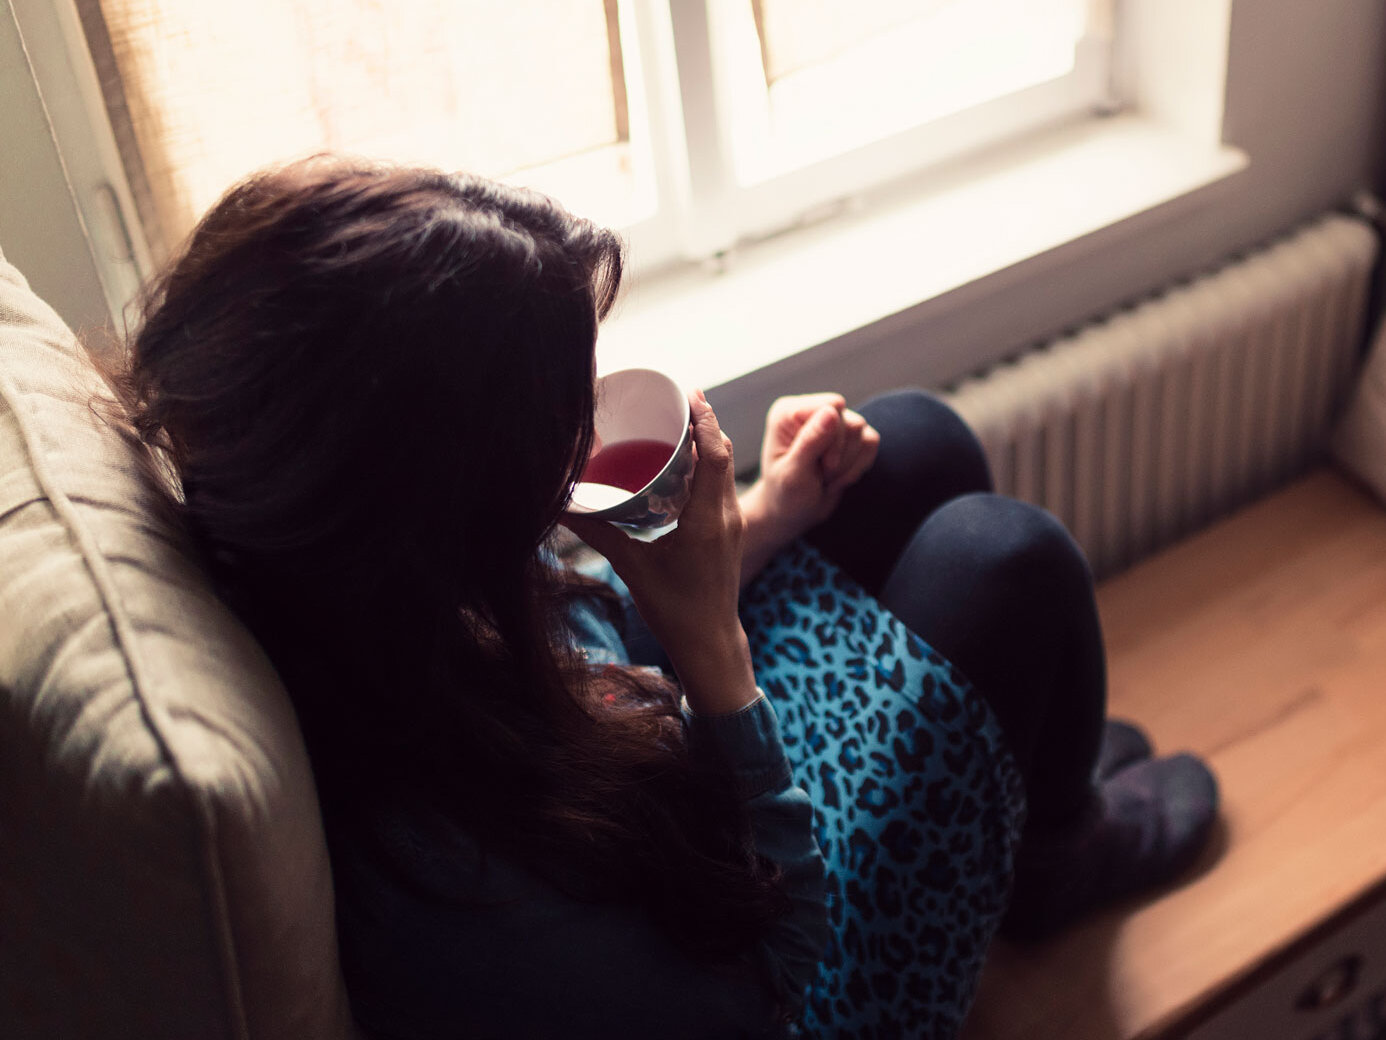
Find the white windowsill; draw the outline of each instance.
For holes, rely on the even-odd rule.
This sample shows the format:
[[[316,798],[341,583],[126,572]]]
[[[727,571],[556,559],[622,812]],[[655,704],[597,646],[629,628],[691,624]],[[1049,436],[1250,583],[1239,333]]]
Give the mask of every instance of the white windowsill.
[[[649,366],[662,368],[685,386],[717,387],[808,349],[869,327],[907,309],[1229,177],[1247,165],[1247,156],[1236,148],[1199,143],[1140,116],[1125,114],[1062,128],[930,174],[905,188],[897,187],[831,219],[737,250],[719,271],[703,265],[632,280],[598,337],[599,370]]]

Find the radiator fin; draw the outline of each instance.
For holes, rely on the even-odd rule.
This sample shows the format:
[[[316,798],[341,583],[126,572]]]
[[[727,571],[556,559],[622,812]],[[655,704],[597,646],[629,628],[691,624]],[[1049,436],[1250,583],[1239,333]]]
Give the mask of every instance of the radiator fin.
[[[1064,522],[1087,554],[1098,577],[1110,574],[1290,479],[1319,456],[1358,359],[1378,239],[1365,222],[1335,213],[1256,253],[1041,347],[957,386],[948,398],[978,434],[991,464],[998,491],[1044,506]]]

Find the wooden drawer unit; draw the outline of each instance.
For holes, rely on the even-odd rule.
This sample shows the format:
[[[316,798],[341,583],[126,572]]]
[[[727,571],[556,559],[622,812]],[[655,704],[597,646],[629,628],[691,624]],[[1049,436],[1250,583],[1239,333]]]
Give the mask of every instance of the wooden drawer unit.
[[[1207,1020],[1187,1033],[1188,1040],[1386,1040],[1386,891],[1375,891],[1359,912],[1356,907],[1307,936],[1242,986],[1235,986],[1220,1009],[1213,1008]]]

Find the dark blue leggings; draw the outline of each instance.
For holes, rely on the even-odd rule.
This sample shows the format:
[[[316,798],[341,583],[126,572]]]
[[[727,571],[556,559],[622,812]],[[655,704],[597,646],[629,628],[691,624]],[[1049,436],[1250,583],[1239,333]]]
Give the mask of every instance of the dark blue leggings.
[[[1038,827],[1063,824],[1087,806],[1103,729],[1106,694],[1105,655],[1090,570],[1080,549],[1055,517],[1036,507],[991,493],[992,481],[980,444],[965,423],[943,402],[921,391],[904,390],[874,398],[859,409],[881,435],[880,453],[872,469],[846,493],[834,516],[808,534],[808,540],[851,575],[897,617],[961,669],[990,704],[1001,724],[1025,781],[1031,824]]]

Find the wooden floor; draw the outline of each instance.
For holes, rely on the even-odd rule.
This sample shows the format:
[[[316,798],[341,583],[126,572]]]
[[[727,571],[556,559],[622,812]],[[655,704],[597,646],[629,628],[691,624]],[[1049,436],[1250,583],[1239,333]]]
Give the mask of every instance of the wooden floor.
[[[1145,903],[1107,912],[1047,945],[1024,948],[1000,942],[993,949],[965,1040],[1100,1040],[1176,1036],[1200,1009],[1215,1004],[1322,919],[1386,878],[1386,511],[1338,476],[1321,471],[1103,585],[1099,594],[1110,654],[1110,712],[1145,724],[1161,752],[1188,748],[1209,759],[1223,786],[1222,831],[1188,882]]]

